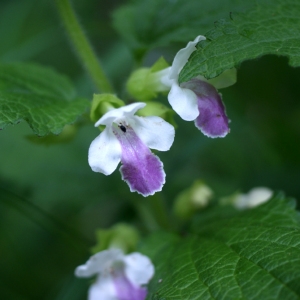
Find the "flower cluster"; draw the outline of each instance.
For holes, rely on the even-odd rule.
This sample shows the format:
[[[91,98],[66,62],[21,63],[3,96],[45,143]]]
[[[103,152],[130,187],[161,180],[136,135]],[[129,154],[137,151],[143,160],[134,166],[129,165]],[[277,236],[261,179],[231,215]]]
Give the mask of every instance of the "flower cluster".
[[[174,142],[175,131],[173,126],[160,117],[151,115],[153,108],[166,111],[169,109],[158,103],[152,102],[152,108],[148,108],[148,113],[143,112],[141,117],[135,114],[140,110],[145,110],[146,103],[138,102],[127,105],[115,96],[110,94],[101,94],[94,97],[91,113],[91,119],[95,121],[100,118],[94,125],[103,129],[99,136],[94,139],[89,148],[88,161],[93,171],[109,175],[122,163],[120,170],[122,178],[129,186],[131,192],[135,191],[144,196],[149,196],[161,190],[165,182],[165,174],[163,164],[157,156],[149,150],[168,151]],[[129,81],[128,90],[137,99],[144,101],[149,101],[159,93],[169,91],[168,100],[173,109],[183,120],[190,121],[194,120],[197,128],[208,137],[225,137],[229,131],[228,120],[223,102],[217,89],[231,85],[235,82],[235,70],[229,70],[212,80],[208,80],[200,75],[190,81],[179,84],[179,75],[182,69],[187,62],[192,52],[196,50],[196,44],[206,37],[198,36],[194,41],[190,42],[176,54],[172,66],[168,67],[167,63],[162,58],[150,69],[144,68],[136,71]],[[76,276],[83,277],[97,276],[96,280],[89,289],[89,300],[145,300],[147,293],[146,285],[154,275],[154,267],[149,258],[137,252],[126,255],[119,249],[112,249],[99,252],[90,258],[85,265],[79,266],[75,272]],[[201,183],[197,183],[194,189],[198,193],[191,195],[190,200],[195,208],[205,206],[212,194],[211,190],[206,187]],[[182,206],[187,204],[179,199],[177,207],[181,217],[186,217],[194,212],[185,210],[182,214]]]
[[[169,150],[174,140],[175,132],[173,126],[158,116],[148,116],[144,117],[136,116],[135,113],[147,104],[139,102],[109,110],[96,122],[95,127],[102,125],[107,126],[92,143],[89,150],[89,163],[93,171],[109,175],[117,168],[118,164],[122,162],[120,170],[123,179],[129,185],[131,192],[135,191],[144,196],[148,196],[160,191],[165,182],[165,174],[162,163],[159,158],[152,153],[149,148],[161,151]],[[188,60],[192,52],[196,51],[196,45],[200,40],[205,40],[205,36],[198,36],[194,41],[190,42],[176,54],[171,67],[166,67],[166,63],[160,60],[150,69],[145,68],[137,71],[130,80],[131,84],[129,90],[135,93],[135,98],[148,100],[158,92],[169,91],[168,100],[174,111],[183,119],[187,121],[195,120],[195,126],[210,138],[225,137],[229,131],[228,120],[222,100],[217,88],[227,87],[235,82],[235,70],[230,70],[211,80],[206,80],[203,76],[198,76],[187,82],[179,84],[178,80],[180,72]],[[142,82],[142,87],[135,88],[138,82]],[[142,75],[142,80],[139,79]]]

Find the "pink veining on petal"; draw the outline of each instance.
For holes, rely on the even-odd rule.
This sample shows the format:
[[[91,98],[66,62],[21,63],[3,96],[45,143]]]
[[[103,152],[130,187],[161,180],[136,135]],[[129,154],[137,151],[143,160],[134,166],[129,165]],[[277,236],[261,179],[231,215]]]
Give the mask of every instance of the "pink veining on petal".
[[[197,95],[199,115],[195,120],[196,127],[202,131],[202,133],[209,137],[213,138],[220,137],[225,137],[229,132],[228,118],[226,114],[225,107],[222,101],[221,96],[215,88],[210,84],[206,82],[199,79],[193,79],[183,84],[180,86],[191,90]]]
[[[147,293],[147,289],[143,287],[137,287],[132,284],[126,277],[124,274],[120,273],[113,275],[113,279],[114,285],[116,291],[116,295],[118,299],[119,300],[144,300],[146,297]]]
[[[165,173],[163,169],[163,164],[158,157],[153,154],[146,145],[143,144],[143,143],[130,126],[121,125],[120,128],[115,128],[114,132],[120,143],[122,148],[122,156],[121,160],[123,165],[121,166],[120,171],[122,175],[122,179],[127,182],[132,192],[136,191],[144,196],[152,195],[156,192],[161,190],[165,182]]]

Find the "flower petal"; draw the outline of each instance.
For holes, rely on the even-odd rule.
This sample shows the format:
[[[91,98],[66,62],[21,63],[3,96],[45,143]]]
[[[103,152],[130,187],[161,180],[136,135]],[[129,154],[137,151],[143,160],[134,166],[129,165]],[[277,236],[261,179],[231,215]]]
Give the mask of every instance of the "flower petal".
[[[146,104],[141,102],[137,102],[119,108],[113,109],[105,114],[95,123],[95,127],[97,127],[100,125],[111,125],[114,120],[133,116],[137,110],[138,110],[146,106]]]
[[[124,256],[123,252],[119,249],[109,249],[111,250],[107,250],[99,252],[91,257],[90,258],[86,263],[86,264],[80,266],[76,268],[75,273],[76,277],[89,277],[96,274],[99,274],[105,271],[109,271],[111,267],[115,261],[122,261],[124,257]]]
[[[238,209],[243,210],[243,209],[252,208],[264,203],[270,199],[273,193],[273,191],[268,188],[264,187],[257,187],[252,189],[246,194],[242,194],[238,195],[234,202],[234,206]]]
[[[175,134],[175,130],[173,126],[161,118],[156,116],[141,117],[135,116],[131,119],[135,122],[131,124],[131,125],[137,135],[142,141],[145,145],[152,149],[155,149],[161,151],[165,151],[169,150],[174,140]]]
[[[117,300],[121,299],[117,297],[117,293],[113,279],[111,275],[103,277],[102,275],[94,284],[93,283],[89,289],[89,291],[88,300],[100,300],[98,299],[105,300]]]
[[[202,131],[202,133],[209,137],[213,138],[220,137],[225,137],[229,131],[228,120],[226,115],[225,108],[222,102],[220,95],[214,87],[208,83],[197,79],[193,79],[188,82],[182,84],[185,88],[189,88],[197,95],[198,101],[198,106],[200,114],[196,119],[195,122],[196,127]]]
[[[119,142],[115,136],[110,126],[107,126],[103,132],[95,139],[93,141],[90,146],[89,151],[88,158],[89,164],[93,171],[102,173],[106,175],[110,175],[117,167],[118,163],[120,162],[121,156],[121,146]]]
[[[144,196],[153,195],[156,191],[161,191],[162,187],[165,182],[165,173],[163,169],[163,165],[159,158],[153,154],[151,152],[147,146],[143,143],[130,126],[128,126],[125,132],[118,128],[115,129],[115,133],[122,147],[122,162],[123,166],[119,169],[122,175],[122,179],[127,182],[132,192],[136,191]]]
[[[179,86],[175,81],[172,86],[171,90],[168,96],[168,100],[170,104],[174,110],[183,120],[190,121],[195,120],[196,118],[199,114],[197,102],[197,96],[192,90],[184,88],[179,87]]]
[[[137,252],[136,252],[125,256],[123,260],[125,263],[124,271],[126,275],[127,278],[135,285],[139,286],[147,284],[153,276],[154,274],[154,267],[151,261],[148,257]]]
[[[177,81],[179,73],[187,62],[192,52],[196,51],[196,45],[199,41],[207,39],[205,37],[200,35],[196,37],[194,41],[189,42],[186,47],[178,51],[175,57],[174,58],[170,72],[169,78],[171,79],[175,79]]]
[[[144,300],[146,297],[147,293],[147,289],[139,286],[140,285],[135,285],[127,278],[125,274],[121,273],[115,273],[117,274],[113,274],[113,281],[116,293],[117,298],[115,299],[122,300]],[[101,298],[97,298],[101,300],[103,299]]]
[[[172,69],[172,67],[168,67],[164,69],[158,72],[157,71],[157,75],[161,76],[160,77],[160,80],[163,85],[167,87],[165,88],[170,88],[172,86],[174,79],[170,79],[170,73]]]
[[[228,119],[225,113],[225,109],[221,99],[220,95],[213,98],[205,97],[199,97],[198,102],[200,114],[195,121],[196,127],[201,130],[202,133],[211,138],[224,137],[229,133]]]

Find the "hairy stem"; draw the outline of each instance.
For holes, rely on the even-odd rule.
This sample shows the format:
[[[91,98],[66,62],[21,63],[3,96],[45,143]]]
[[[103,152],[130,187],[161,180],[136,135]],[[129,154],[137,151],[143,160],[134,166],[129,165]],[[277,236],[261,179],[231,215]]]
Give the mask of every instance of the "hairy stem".
[[[105,93],[109,93],[113,91],[113,90],[103,70],[101,65],[94,52],[77,18],[69,0],[55,0],[57,8],[71,42],[74,47],[79,58],[81,62],[91,77],[95,85],[101,92]]]

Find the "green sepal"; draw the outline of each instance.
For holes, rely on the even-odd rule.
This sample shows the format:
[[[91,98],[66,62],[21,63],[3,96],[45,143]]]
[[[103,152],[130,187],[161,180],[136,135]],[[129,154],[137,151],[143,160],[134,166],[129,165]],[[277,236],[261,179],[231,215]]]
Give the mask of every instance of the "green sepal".
[[[133,72],[130,76],[126,84],[128,92],[136,99],[140,101],[148,101],[153,99],[157,97],[158,92],[166,92],[170,89],[160,82],[161,77],[158,72],[165,69],[170,65],[165,61],[163,57],[160,57],[154,64],[151,68],[141,68]]]
[[[166,121],[173,125],[176,129],[177,125],[176,122],[174,120],[174,116],[175,112],[171,109],[161,103],[153,101],[149,102],[147,102],[147,105],[143,108],[139,110],[136,114],[140,116],[146,117],[147,116],[157,116],[162,118]]]
[[[97,121],[106,113],[110,110],[112,109],[121,107],[125,105],[125,103],[114,95],[115,94],[94,94],[91,107],[90,114],[90,118],[92,122],[96,122]]]
[[[201,180],[196,180],[192,186],[183,191],[177,196],[175,200],[173,209],[174,213],[179,219],[183,220],[187,220],[191,218],[197,211],[202,209],[207,206],[213,195],[213,191]]]
[[[163,57],[161,57],[153,64],[154,65],[150,68],[151,72],[157,72],[162,70],[168,67],[169,67],[169,65]]]
[[[137,245],[139,238],[139,234],[135,227],[122,223],[114,225],[111,229],[98,229],[96,232],[96,236],[97,242],[95,246],[91,250],[93,254],[109,248],[115,248],[122,249],[126,253],[132,252],[136,250]]]
[[[128,91],[130,95],[131,95],[136,99],[140,101],[148,101],[156,97],[157,93],[152,89],[147,88],[147,81],[150,75],[151,75],[151,71],[150,68],[140,68],[132,73],[129,78],[126,85]]]

